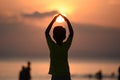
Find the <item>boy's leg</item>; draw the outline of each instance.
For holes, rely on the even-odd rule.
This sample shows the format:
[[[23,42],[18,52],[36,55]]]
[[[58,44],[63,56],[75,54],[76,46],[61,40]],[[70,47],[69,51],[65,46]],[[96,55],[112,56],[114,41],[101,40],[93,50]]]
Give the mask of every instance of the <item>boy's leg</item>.
[[[71,80],[71,78],[68,74],[68,76],[52,76],[51,80]]]
[[[61,80],[61,78],[57,76],[52,76],[51,80]]]
[[[71,80],[71,76],[69,75],[65,76],[64,75],[64,80]]]

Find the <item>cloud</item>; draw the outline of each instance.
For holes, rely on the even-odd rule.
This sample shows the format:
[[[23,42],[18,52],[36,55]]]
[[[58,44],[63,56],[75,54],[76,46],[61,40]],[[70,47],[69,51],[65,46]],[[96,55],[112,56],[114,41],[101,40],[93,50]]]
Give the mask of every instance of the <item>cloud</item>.
[[[36,27],[28,25],[23,24],[25,23],[18,24],[20,23],[12,23],[8,24],[8,23],[6,24],[0,24],[0,57],[4,57],[2,58],[9,57],[9,58],[16,57],[29,57],[34,56],[32,57],[36,56],[35,57],[39,56],[40,57],[47,56],[47,54],[45,54],[46,50],[45,49],[46,46],[45,45],[44,30],[41,30],[41,28]]]
[[[120,33],[120,29],[107,28],[97,25],[85,24],[81,24],[77,23],[79,24],[73,24],[74,31],[75,35],[74,33],[74,38],[71,50],[71,53],[72,57],[74,56],[78,58],[78,59],[83,58],[81,59],[86,58],[98,58],[98,59],[102,58],[107,59],[119,59],[120,57],[120,44],[119,40],[120,42],[120,36],[119,38]]]
[[[1,59],[3,56],[3,58],[8,57],[6,58],[19,57],[27,57],[36,56],[40,56],[42,57],[47,55],[42,53],[46,52],[44,48],[46,47],[45,44],[45,38],[43,38],[44,36],[44,30],[43,30],[39,27],[35,27],[35,25],[28,24],[24,23],[23,19],[19,22],[18,16],[15,16],[11,17],[4,15],[6,16],[1,15],[3,16],[0,16],[0,55]],[[43,46],[41,48],[41,45],[45,45]]]
[[[58,11],[53,11],[41,13],[37,11],[35,11],[35,12],[31,14],[27,13],[23,13],[22,16],[26,18],[39,18],[37,19],[48,17],[52,16],[58,13]]]
[[[18,20],[17,17],[5,17],[3,15],[1,19],[4,19],[4,22],[0,22],[0,57],[29,57],[38,57],[40,58],[49,56],[49,51],[45,38],[45,33],[44,35],[45,28],[35,27],[35,25],[27,24],[23,22],[19,23],[20,22],[15,20]],[[74,35],[73,42],[69,52],[73,59],[74,58],[79,58],[77,59],[86,58],[103,58],[103,57],[107,59],[109,58],[118,59],[120,58],[120,36],[119,38],[120,33],[120,29],[106,28],[102,26],[94,25],[87,24],[73,23]],[[24,20],[24,18],[22,19]],[[11,22],[8,22],[9,21]]]

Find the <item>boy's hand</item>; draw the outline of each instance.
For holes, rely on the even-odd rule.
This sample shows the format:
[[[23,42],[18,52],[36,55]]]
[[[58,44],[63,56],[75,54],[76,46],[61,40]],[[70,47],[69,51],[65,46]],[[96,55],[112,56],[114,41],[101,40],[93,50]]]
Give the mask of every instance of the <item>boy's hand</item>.
[[[67,17],[63,16],[65,15],[59,14],[65,19],[63,20],[68,21]]]
[[[45,32],[46,36],[49,36],[49,33],[51,28],[53,24],[56,20],[57,18],[60,14],[56,14],[58,15],[54,16],[53,20],[51,21],[47,28]]]
[[[63,16],[65,15],[60,14],[64,19],[66,22],[67,22],[70,34],[69,37],[73,37],[73,29],[71,24],[67,17]]]
[[[60,14],[58,14],[54,16],[53,21],[55,21]]]

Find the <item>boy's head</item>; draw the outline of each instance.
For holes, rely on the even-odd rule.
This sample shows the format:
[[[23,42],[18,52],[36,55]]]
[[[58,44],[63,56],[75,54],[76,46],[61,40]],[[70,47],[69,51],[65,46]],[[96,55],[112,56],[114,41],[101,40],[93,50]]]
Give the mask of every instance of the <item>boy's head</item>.
[[[53,37],[54,39],[57,43],[62,42],[63,42],[63,41],[66,37],[66,32],[65,28],[64,28],[61,26],[56,26],[53,30]]]

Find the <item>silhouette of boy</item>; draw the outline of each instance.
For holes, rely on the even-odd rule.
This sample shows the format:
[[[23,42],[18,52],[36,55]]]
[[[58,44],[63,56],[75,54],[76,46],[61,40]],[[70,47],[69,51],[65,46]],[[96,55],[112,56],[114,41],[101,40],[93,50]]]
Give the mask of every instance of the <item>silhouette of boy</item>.
[[[73,31],[70,21],[64,16],[60,14],[59,14],[55,16],[47,28],[45,32],[47,42],[50,52],[50,63],[49,74],[53,75],[52,76],[51,80],[71,80],[69,67],[68,60],[68,51],[71,45],[73,37]],[[66,22],[68,26],[69,31],[69,35],[66,41],[64,43],[63,41],[66,37],[66,32],[65,28],[64,28],[61,26],[56,26],[53,30],[53,38],[55,41],[52,40],[50,34],[49,34],[53,24],[58,16],[62,16]]]

